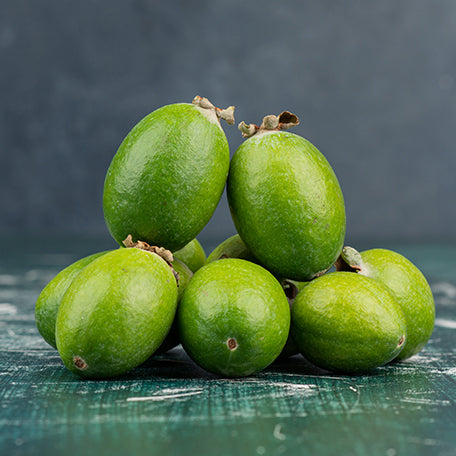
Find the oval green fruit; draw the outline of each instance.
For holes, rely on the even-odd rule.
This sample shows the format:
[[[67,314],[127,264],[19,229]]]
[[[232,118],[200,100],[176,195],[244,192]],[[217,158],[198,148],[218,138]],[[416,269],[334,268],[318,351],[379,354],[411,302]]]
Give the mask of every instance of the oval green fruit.
[[[229,149],[226,137],[220,125],[219,118],[225,118],[233,124],[232,112],[234,108],[226,110],[218,110],[204,98],[196,97],[193,104],[171,104],[156,110],[140,121],[123,140],[108,169],[104,184],[103,207],[106,224],[113,237],[120,245],[129,233],[133,238],[174,251],[182,248],[197,236],[212,216],[223,192],[229,167]]]
[[[123,248],[107,253],[86,266],[73,281],[64,295],[57,314],[56,333],[57,348],[64,364],[70,371],[83,377],[96,378],[110,377],[124,373],[144,362],[160,345],[169,331],[175,314],[177,303],[177,290],[175,277],[168,263],[156,254],[135,248]]]
[[[397,356],[395,360],[404,360],[416,354],[425,346],[432,334],[435,320],[435,304],[431,289],[426,279],[420,270],[409,260],[399,253],[386,249],[375,248],[358,253],[354,248],[344,247],[341,258],[352,271],[372,278],[387,286],[402,308],[407,322],[407,341],[403,349]]]
[[[324,275],[312,281],[300,291],[292,306],[292,338],[305,358],[317,366],[332,371],[346,373],[362,373],[383,365],[394,359],[400,352],[406,342],[406,323],[404,315],[399,305],[386,287],[374,279],[349,272],[332,272]]]
[[[238,234],[235,234],[222,242],[210,253],[207,259],[207,263],[221,259],[232,258],[240,258],[261,265],[258,260],[247,247]],[[303,288],[308,282],[299,282],[288,279],[277,278],[281,284],[285,292],[291,308],[292,303],[299,290]],[[286,343],[280,355],[283,358],[290,357],[300,352],[289,335]]]
[[[209,263],[195,273],[185,291],[178,308],[177,319],[182,345],[191,358],[205,370],[222,376],[235,377],[246,376],[261,370],[270,364],[278,357],[286,342],[290,324],[290,310],[284,291],[277,280],[265,269],[253,263],[240,259],[225,259]]]
[[[194,273],[206,263],[206,255],[204,249],[198,240],[195,238],[183,247],[183,248],[173,252],[173,256],[181,261],[187,265],[190,270]]]
[[[326,159],[315,146],[300,136],[279,130],[288,122],[297,124],[297,117],[289,113],[282,113],[279,117],[269,116],[264,119],[262,126],[253,128],[253,135],[239,147],[232,158],[227,185],[227,195],[234,224],[241,238],[260,263],[277,276],[303,281],[309,280],[325,272],[332,266],[342,250],[345,233],[345,208],[342,192],[334,172]],[[278,122],[270,127],[267,120],[272,117]],[[241,122],[240,130],[251,129]]]
[[[57,349],[55,338],[55,330],[57,314],[60,303],[66,291],[76,276],[89,264],[97,258],[105,254],[106,251],[93,254],[83,258],[71,264],[57,274],[42,290],[35,304],[35,323],[40,334],[48,344]]]

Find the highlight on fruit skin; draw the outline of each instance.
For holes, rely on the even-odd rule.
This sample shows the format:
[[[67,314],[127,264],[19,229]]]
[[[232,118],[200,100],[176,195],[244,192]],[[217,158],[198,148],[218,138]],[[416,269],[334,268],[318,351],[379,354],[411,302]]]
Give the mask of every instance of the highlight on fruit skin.
[[[106,174],[103,192],[103,209],[106,225],[113,238],[121,245],[127,235],[131,234],[134,241],[141,240],[150,244],[161,246],[173,252],[182,248],[196,237],[206,225],[216,209],[224,190],[229,168],[230,156],[228,141],[220,124],[221,119],[234,124],[233,107],[222,109],[217,108],[205,98],[197,96],[192,103],[177,103],[164,106],[147,115],[127,134],[113,158]]]
[[[336,264],[337,270],[343,270],[357,273],[374,279],[388,287],[391,292],[402,308],[407,322],[407,341],[403,349],[394,360],[399,361],[404,360],[417,354],[427,343],[433,333],[435,318],[435,305],[432,291],[422,272],[409,260],[404,256],[391,250],[377,248],[359,252],[351,246],[345,246]]]
[[[299,123],[297,116],[286,111],[278,116],[266,116],[260,126],[240,124],[239,128],[247,139],[235,152],[231,161],[227,185],[227,194],[231,215],[237,231],[248,248],[261,264],[275,275],[299,281],[308,281],[324,273],[332,267],[343,247],[345,236],[345,205],[342,192],[336,176],[328,161],[318,149],[303,137],[285,130]]]

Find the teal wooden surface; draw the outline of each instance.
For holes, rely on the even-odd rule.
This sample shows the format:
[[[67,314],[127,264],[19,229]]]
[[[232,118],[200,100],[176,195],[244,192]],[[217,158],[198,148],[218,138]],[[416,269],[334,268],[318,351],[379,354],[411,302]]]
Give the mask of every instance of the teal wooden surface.
[[[219,378],[197,368],[179,348],[146,364],[119,378],[105,381],[80,380],[64,368],[57,353],[41,339],[34,325],[34,303],[42,287],[63,267],[86,254],[114,246],[105,240],[88,239],[49,241],[39,238],[26,241],[12,240],[10,248],[3,246],[0,251],[0,455],[86,454],[109,455],[279,455],[283,454],[350,455],[456,455],[456,245],[382,245],[404,254],[422,269],[431,284],[436,300],[437,316],[434,334],[424,350],[408,361],[380,368],[366,376],[344,376],[328,374],[313,367],[299,356],[277,362],[261,373],[239,380]]]

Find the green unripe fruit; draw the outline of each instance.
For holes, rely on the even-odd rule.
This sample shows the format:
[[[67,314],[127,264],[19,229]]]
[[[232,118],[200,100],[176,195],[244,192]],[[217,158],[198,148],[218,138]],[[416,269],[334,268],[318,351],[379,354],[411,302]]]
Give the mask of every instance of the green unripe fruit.
[[[253,263],[239,259],[225,259],[209,263],[195,273],[185,291],[178,308],[177,319],[182,345],[191,358],[199,365],[206,370],[223,376],[234,377],[246,376],[261,370],[273,362],[279,355],[285,344],[289,332],[290,318],[289,306],[283,290],[278,281],[265,269]]]
[[[292,337],[302,354],[310,361],[321,368],[342,373],[362,373],[383,365],[394,359],[400,352],[406,342],[406,323],[404,315],[399,305],[386,286],[371,278],[348,272],[336,272],[326,274],[312,281],[299,292],[292,306]]]
[[[110,377],[124,373],[142,363],[153,354],[163,341],[171,326],[177,306],[177,290],[175,277],[168,263],[157,254],[135,248],[121,248],[106,254],[95,260],[83,269],[70,285],[61,302],[57,316],[56,331],[57,348],[64,364],[70,371],[83,377],[96,378]]]
[[[173,253],[174,258],[178,259],[185,263],[188,267],[193,273],[195,272],[206,263],[206,255],[204,250],[202,246],[199,241],[195,237],[190,243],[186,244],[183,248],[178,250]]]
[[[219,110],[203,98],[197,96],[192,104],[171,104],[156,110],[140,121],[124,139],[113,159],[107,173],[104,186],[103,207],[106,224],[114,239],[121,244],[129,233],[133,239],[164,247],[172,251],[180,249],[194,239],[207,223],[213,214],[223,192],[229,168],[229,149],[226,137],[220,125],[219,118],[224,118],[230,123],[234,123],[233,108]]]
[[[240,125],[240,129],[249,137],[237,150],[232,158],[227,185],[227,195],[233,220],[238,233],[249,249],[262,265],[277,276],[302,281],[309,280],[324,273],[332,266],[342,250],[345,233],[345,209],[343,197],[337,178],[325,157],[307,140],[297,135],[280,130],[298,123],[297,117],[286,112],[278,116],[266,116],[261,127]]]
[[[66,291],[74,279],[86,266],[99,257],[107,252],[99,252],[83,258],[73,263],[58,273],[45,287],[41,292],[37,300],[35,307],[35,322],[39,332],[46,342],[54,348],[57,348],[55,338],[55,328],[58,309],[61,301]]]
[[[256,263],[258,263],[258,261],[242,240],[238,234],[236,234],[224,240],[224,241],[214,248],[214,249],[209,255],[207,259],[207,263],[221,259],[228,258],[237,258],[242,259]]]
[[[174,270],[178,275],[178,304],[182,297],[184,291],[191,279],[193,275],[192,271],[181,261],[174,256],[175,258],[172,264]],[[176,319],[174,317],[173,323],[168,334],[163,342],[154,354],[154,355],[158,355],[166,352],[177,346],[180,342]]]
[[[346,269],[374,279],[387,286],[400,305],[405,316],[407,325],[407,340],[403,349],[396,358],[396,360],[404,360],[418,353],[426,344],[432,334],[435,320],[435,306],[432,291],[426,279],[420,270],[410,261],[399,253],[386,249],[372,249],[360,252],[350,247],[345,247],[337,264],[338,269]]]

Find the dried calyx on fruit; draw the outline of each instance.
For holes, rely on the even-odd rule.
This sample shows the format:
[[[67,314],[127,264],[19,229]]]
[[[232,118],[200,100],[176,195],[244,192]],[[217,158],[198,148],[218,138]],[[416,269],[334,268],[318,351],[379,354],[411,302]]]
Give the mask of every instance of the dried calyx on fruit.
[[[241,132],[244,138],[248,138],[258,133],[266,131],[277,131],[286,130],[290,128],[299,124],[299,120],[296,115],[287,111],[283,111],[279,116],[273,115],[269,115],[264,117],[261,125],[259,126],[252,124],[247,124],[243,121],[239,122],[238,128]]]
[[[153,253],[157,255],[163,259],[168,264],[172,271],[176,280],[177,285],[179,286],[179,275],[173,267],[174,258],[172,252],[162,247],[152,246],[145,242],[139,240],[135,242],[133,240],[132,235],[128,235],[126,239],[122,242],[126,248],[135,248]]]

